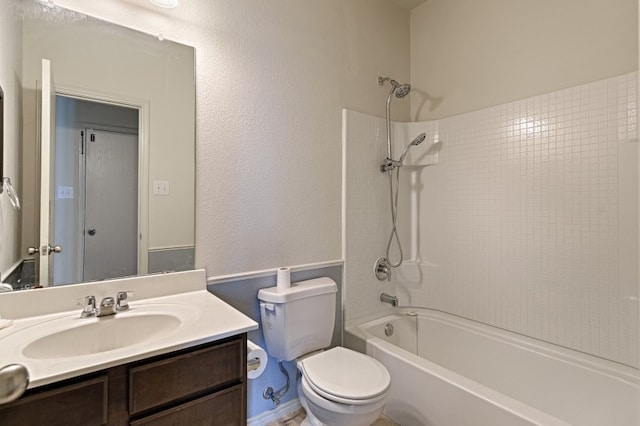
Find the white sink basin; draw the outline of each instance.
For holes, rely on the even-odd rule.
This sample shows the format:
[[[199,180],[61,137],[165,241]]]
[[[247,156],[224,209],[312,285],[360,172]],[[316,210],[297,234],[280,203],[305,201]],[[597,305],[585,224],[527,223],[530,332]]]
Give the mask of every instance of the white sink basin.
[[[124,314],[83,320],[84,324],[73,324],[72,328],[67,328],[39,338],[26,345],[23,350],[23,355],[28,358],[39,359],[65,358],[92,354],[114,350],[155,340],[164,336],[178,328],[182,322],[179,317],[168,314],[151,314],[129,315]]]
[[[201,315],[201,310],[187,304],[171,303],[150,303],[132,306],[130,310],[109,316],[86,318],[81,318],[79,310],[69,314],[45,317],[40,321],[36,320],[28,326],[15,330],[0,340],[0,347],[12,348],[25,359],[57,362],[65,359],[74,360],[83,357],[94,357],[102,354],[122,352],[137,348],[148,347],[189,329],[195,319]]]

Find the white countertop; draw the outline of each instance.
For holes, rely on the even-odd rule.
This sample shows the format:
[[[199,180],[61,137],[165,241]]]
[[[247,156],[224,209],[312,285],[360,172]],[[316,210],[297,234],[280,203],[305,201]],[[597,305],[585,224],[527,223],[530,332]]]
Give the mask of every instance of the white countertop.
[[[0,366],[16,363],[24,365],[30,373],[29,389],[65,379],[189,347],[222,339],[258,328],[257,323],[207,291],[204,271],[190,271],[182,273],[140,277],[61,287],[25,291],[12,294],[0,294],[0,316],[14,320],[12,325],[0,331]],[[57,331],[56,324],[73,324],[72,327],[81,326],[94,322],[125,318],[129,315],[144,315],[148,312],[161,312],[165,309],[181,311],[182,321],[179,327],[144,342],[106,351],[66,357],[39,359],[24,355],[24,348],[35,339],[45,337]],[[134,297],[129,301],[130,311],[118,313],[115,317],[80,318],[81,307],[77,306],[76,299],[89,295],[95,295],[98,304],[104,295],[115,296],[115,289],[134,292]],[[14,305],[18,302],[28,307],[20,312]],[[74,308],[61,310],[56,309],[56,305],[70,307]],[[24,316],[16,313],[27,311],[32,315]],[[73,345],[84,345],[81,340]]]

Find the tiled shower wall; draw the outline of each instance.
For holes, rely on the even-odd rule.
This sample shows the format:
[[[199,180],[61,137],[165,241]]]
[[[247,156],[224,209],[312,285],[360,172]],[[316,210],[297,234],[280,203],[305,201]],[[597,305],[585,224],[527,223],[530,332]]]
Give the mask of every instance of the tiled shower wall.
[[[382,305],[378,300],[378,294],[388,288],[388,284],[378,281],[373,274],[374,264],[377,258],[383,256],[387,241],[390,219],[387,177],[377,170],[381,162],[387,155],[385,120],[349,110],[343,110],[343,255],[345,260],[344,273],[345,280],[344,293],[344,311],[345,325],[350,326],[354,319],[363,319],[390,309],[389,305]]]
[[[421,146],[412,150],[413,164],[403,167],[399,224],[407,261],[390,283],[377,283],[371,274],[372,267],[359,258],[358,244],[365,251],[374,244],[382,253],[390,229],[386,183],[373,182],[376,171],[358,178],[363,150],[375,151],[372,140],[359,140],[365,129],[385,128],[377,118],[348,113],[346,129],[345,237],[346,319],[352,322],[388,309],[377,302],[379,289],[396,293],[402,304],[434,308],[640,368],[638,298],[638,151],[636,135],[636,73],[625,75],[432,122],[396,124],[396,149],[400,149],[418,133],[427,131],[427,141],[442,140],[444,144],[434,166],[426,167],[433,159],[419,157],[427,149]],[[363,219],[383,230],[368,230],[382,235],[382,246],[378,236],[361,234]],[[374,199],[361,197],[373,189],[379,193]],[[348,229],[357,221],[355,230]]]

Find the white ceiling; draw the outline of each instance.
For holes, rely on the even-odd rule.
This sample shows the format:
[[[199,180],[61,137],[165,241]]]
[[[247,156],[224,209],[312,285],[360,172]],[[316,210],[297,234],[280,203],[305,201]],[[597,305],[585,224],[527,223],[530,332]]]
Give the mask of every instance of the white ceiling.
[[[410,10],[418,6],[426,1],[427,0],[391,0],[395,3],[401,7]]]

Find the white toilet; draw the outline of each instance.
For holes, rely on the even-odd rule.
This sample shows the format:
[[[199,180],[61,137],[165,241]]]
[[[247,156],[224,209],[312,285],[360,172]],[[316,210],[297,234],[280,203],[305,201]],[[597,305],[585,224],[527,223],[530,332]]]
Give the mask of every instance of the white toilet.
[[[268,353],[277,359],[287,361],[295,360],[301,375],[298,382],[298,396],[307,413],[307,417],[302,425],[320,426],[324,425],[357,426],[369,426],[380,416],[387,400],[390,384],[390,375],[381,363],[369,356],[341,347],[321,351],[330,345],[334,330],[337,286],[333,280],[325,277],[293,284],[289,289],[279,290],[275,287],[261,289],[258,294],[260,301],[262,326]]]

